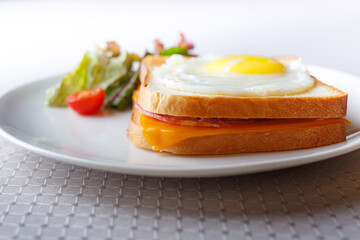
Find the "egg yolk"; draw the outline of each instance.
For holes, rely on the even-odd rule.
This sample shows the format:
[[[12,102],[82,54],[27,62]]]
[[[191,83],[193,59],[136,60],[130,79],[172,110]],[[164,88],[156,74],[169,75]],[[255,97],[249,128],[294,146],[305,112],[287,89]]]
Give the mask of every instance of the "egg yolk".
[[[262,57],[254,56],[249,56],[242,55],[238,56],[231,56],[218,59],[211,62],[206,65],[206,69],[210,71],[220,72],[229,70],[230,72],[242,74],[263,74],[282,73],[286,71],[286,67],[276,60],[271,58]]]

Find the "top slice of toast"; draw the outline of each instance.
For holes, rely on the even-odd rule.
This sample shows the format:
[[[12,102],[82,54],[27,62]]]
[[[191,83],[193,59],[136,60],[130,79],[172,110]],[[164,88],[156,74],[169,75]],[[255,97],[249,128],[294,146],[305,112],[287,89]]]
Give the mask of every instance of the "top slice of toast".
[[[166,88],[162,89],[152,87],[152,69],[165,63],[166,57],[158,56],[147,56],[141,61],[140,77],[141,85],[138,99],[138,103],[144,110],[155,113],[176,116],[181,116],[207,118],[238,118],[242,119],[257,118],[332,118],[343,117],[346,115],[347,103],[347,93],[341,91],[331,86],[325,84],[315,78],[315,86],[307,92],[299,94],[283,96],[259,97],[243,97],[219,95],[191,94],[187,94],[180,91],[172,90]]]

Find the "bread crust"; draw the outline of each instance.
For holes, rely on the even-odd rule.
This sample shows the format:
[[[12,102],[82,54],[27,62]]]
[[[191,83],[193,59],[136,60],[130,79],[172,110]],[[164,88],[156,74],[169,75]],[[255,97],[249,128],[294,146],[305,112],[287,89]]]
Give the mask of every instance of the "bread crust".
[[[207,118],[239,118],[243,119],[254,118],[332,118],[343,117],[346,115],[347,103],[347,94],[333,87],[327,85],[316,79],[314,88],[320,87],[324,87],[334,94],[328,96],[318,97],[297,95],[293,96],[265,97],[250,97],[218,96],[197,96],[166,94],[154,91],[148,87],[148,81],[151,71],[154,67],[162,65],[165,61],[166,57],[156,56],[147,56],[142,60],[140,77],[141,83],[138,103],[144,110],[155,113],[177,116],[183,116]]]
[[[238,134],[233,134],[199,137],[190,138],[177,143],[162,151],[177,154],[225,154],[249,152],[279,151],[284,150],[290,150],[317,147],[341,142],[345,140],[345,123],[336,123],[318,126],[290,129],[275,130],[259,132],[253,132]],[[144,136],[139,121],[139,112],[134,108],[128,132],[128,137],[135,146],[147,149],[151,149]]]

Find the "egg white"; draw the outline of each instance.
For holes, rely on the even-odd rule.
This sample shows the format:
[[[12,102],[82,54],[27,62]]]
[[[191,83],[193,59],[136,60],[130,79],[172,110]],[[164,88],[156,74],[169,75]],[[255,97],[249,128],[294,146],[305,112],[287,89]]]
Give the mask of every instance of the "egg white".
[[[188,58],[181,55],[173,55],[166,59],[166,63],[156,68],[152,71],[152,87],[158,89],[168,89],[183,92],[187,94],[223,95],[236,96],[257,97],[280,96],[296,94],[308,91],[314,86],[314,80],[309,74],[306,68],[299,59],[291,61],[278,61],[285,66],[286,70],[284,73],[263,74],[244,74],[234,73],[229,70],[235,63],[229,62],[224,70],[219,72],[209,71],[204,66],[220,57],[210,55],[199,57]]]

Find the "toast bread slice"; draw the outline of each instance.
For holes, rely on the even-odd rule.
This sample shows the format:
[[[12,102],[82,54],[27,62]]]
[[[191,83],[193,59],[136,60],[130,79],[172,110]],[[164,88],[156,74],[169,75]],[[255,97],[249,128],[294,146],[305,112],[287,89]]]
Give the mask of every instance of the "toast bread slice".
[[[299,94],[283,96],[263,97],[244,97],[217,95],[193,94],[185,94],[179,91],[167,89],[152,89],[152,69],[165,63],[166,57],[158,56],[147,56],[142,60],[140,78],[141,84],[139,92],[138,104],[146,111],[161,114],[176,116],[182,116],[206,118],[238,118],[242,119],[257,118],[332,118],[343,117],[346,115],[347,103],[347,93],[341,91],[331,86],[325,84],[315,78],[315,86],[307,92]]]
[[[161,151],[177,154],[226,154],[248,152],[255,152],[274,151],[289,150],[316,147],[337,143],[345,140],[345,123],[339,122],[329,124],[307,127],[302,127],[290,129],[277,129],[269,130],[265,129],[258,132],[247,132],[239,134],[231,134],[207,136],[189,138],[179,142]],[[128,131],[128,137],[135,146],[147,149],[152,149],[144,137],[140,123],[140,112],[134,107]]]

